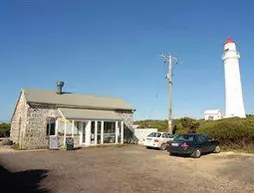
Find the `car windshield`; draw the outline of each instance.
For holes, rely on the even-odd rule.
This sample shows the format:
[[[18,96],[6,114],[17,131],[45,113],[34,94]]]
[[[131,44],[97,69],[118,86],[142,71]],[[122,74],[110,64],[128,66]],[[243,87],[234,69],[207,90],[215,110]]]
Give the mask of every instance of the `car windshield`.
[[[179,135],[173,140],[176,141],[190,141],[190,142],[195,140],[195,135]]]
[[[148,137],[160,137],[161,135],[161,133],[159,133],[153,132],[149,134]]]

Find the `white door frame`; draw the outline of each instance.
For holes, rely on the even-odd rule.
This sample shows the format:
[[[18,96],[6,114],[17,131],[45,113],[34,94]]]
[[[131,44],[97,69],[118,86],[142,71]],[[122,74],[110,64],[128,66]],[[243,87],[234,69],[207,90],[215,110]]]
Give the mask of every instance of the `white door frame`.
[[[90,133],[91,127],[91,121],[87,120],[88,121],[79,121],[80,125],[79,134],[79,142],[80,140],[79,144],[82,145],[89,146],[90,144],[90,135],[91,131]],[[83,139],[84,135],[82,134],[85,134],[85,139]],[[85,129],[84,127],[85,124]]]
[[[100,133],[101,135],[100,144],[103,144],[104,132],[104,122],[106,121],[115,122],[116,127],[115,130],[116,133],[115,134],[116,138],[115,143],[123,143],[124,139],[124,124],[123,120],[82,120],[84,121],[79,121],[80,125],[79,134],[80,145],[83,146],[97,145],[98,144],[97,139],[98,130],[102,131]],[[91,122],[94,121],[95,123],[95,129],[94,133],[95,135],[95,139],[94,144],[91,144]],[[86,124],[85,129],[85,141],[83,138],[83,131],[84,124]],[[101,128],[97,128],[98,122],[102,123],[101,124]],[[120,133],[120,140],[118,140],[118,137]],[[119,121],[120,123],[120,128],[118,125]]]

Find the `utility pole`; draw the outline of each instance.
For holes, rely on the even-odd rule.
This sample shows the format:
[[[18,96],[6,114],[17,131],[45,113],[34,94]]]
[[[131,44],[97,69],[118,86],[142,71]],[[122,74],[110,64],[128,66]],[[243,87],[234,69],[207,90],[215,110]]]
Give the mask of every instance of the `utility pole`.
[[[171,55],[167,55],[161,54],[161,56],[163,59],[165,61],[163,62],[168,64],[168,72],[166,78],[168,79],[169,89],[169,106],[168,123],[168,132],[172,134],[172,82],[173,84],[172,79],[172,73],[173,65],[173,61],[177,61],[175,62],[177,63],[179,59],[178,58]]]

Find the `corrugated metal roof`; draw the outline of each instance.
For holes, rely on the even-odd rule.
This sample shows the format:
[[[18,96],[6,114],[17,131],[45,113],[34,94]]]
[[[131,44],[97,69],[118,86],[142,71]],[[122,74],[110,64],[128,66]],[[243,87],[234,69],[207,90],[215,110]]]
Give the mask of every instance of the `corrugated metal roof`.
[[[112,111],[104,110],[93,110],[81,109],[63,108],[59,108],[59,109],[66,119],[82,120],[86,119],[93,120],[121,120],[121,119],[116,112]]]
[[[54,91],[40,90],[28,88],[24,88],[23,90],[27,101],[37,103],[52,104],[66,106],[70,106],[82,108],[103,109],[108,109],[117,110],[115,109],[124,110],[135,110],[135,109],[124,101],[124,100],[116,98],[112,98],[100,96],[82,94],[78,94],[68,93],[58,94]]]

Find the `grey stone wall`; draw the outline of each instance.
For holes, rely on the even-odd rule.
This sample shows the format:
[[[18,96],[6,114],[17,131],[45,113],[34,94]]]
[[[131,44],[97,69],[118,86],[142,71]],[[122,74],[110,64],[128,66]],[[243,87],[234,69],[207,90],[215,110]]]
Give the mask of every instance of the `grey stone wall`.
[[[130,111],[117,111],[118,115],[123,119],[124,123],[126,126],[127,127],[130,129],[133,129],[133,113]]]
[[[124,143],[137,143],[138,139],[135,137],[133,127],[133,113],[130,111],[117,111],[118,115],[123,119],[124,123]]]
[[[25,96],[23,91],[21,91],[19,98],[17,102],[11,122],[11,128],[10,135],[10,139],[16,144],[22,145],[23,139],[25,136],[26,125],[27,115],[27,111],[29,107],[26,102]]]
[[[47,148],[48,144],[49,136],[47,136],[47,119],[52,118],[56,119],[61,116],[58,111],[56,107],[44,106],[39,105],[35,105],[30,107],[29,106],[27,113],[27,122],[25,136],[23,140],[23,148],[31,149],[34,148]]]

